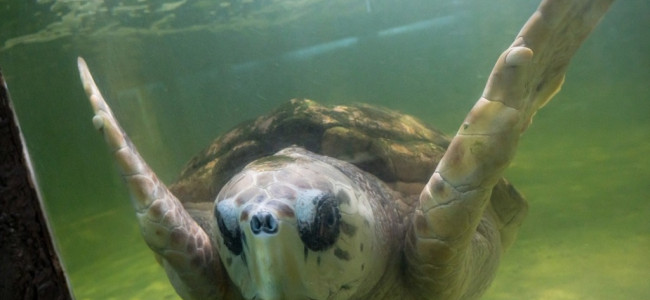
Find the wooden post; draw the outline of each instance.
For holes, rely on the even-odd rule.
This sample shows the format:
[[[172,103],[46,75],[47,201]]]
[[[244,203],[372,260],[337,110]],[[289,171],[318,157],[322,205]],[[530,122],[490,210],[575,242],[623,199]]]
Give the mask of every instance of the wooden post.
[[[29,157],[2,73],[0,71],[0,299],[72,299],[67,279],[56,252],[40,199],[40,195],[31,165]]]

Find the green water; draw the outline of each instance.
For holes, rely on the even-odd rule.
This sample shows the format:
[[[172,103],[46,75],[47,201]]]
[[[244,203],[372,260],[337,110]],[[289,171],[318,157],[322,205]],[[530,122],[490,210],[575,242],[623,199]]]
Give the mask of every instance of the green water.
[[[291,98],[304,97],[327,103],[365,102],[379,104],[412,114],[452,134],[480,94],[496,57],[507,46],[538,3],[526,0],[476,1],[362,1],[196,1],[118,1],[35,1],[9,0],[0,4],[0,60],[35,166],[49,216],[75,294],[78,299],[178,299],[140,236],[127,193],[91,121],[92,114],[76,74],[76,56],[84,56],[114,110],[145,158],[167,183],[173,180],[185,162],[218,135],[237,123],[265,112]],[[534,124],[521,141],[518,155],[506,175],[530,201],[530,212],[512,249],[505,255],[496,279],[484,299],[650,299],[650,238],[650,40],[648,36],[650,5],[645,0],[619,0],[574,58],[563,91],[536,116]]]

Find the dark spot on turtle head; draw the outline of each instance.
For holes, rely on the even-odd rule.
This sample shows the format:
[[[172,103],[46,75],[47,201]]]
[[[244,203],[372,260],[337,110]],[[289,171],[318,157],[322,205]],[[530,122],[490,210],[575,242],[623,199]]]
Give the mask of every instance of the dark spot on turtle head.
[[[240,193],[235,200],[235,204],[239,206],[240,206],[250,201],[259,202],[263,201],[266,197],[266,193],[264,191],[260,189],[255,187],[251,187]]]
[[[340,259],[343,260],[348,261],[351,259],[351,255],[346,251],[339,248],[336,248],[334,251],[334,255]]]
[[[360,252],[363,252],[364,248],[364,244],[362,243],[360,243]]]
[[[353,237],[355,234],[357,230],[357,227],[353,225],[343,221],[341,221],[340,224],[340,228],[342,233],[350,237]]]
[[[361,264],[361,270],[362,272],[365,268],[365,264]]]
[[[247,222],[249,219],[250,214],[254,206],[252,205],[247,205],[243,210],[240,215],[240,222]]]
[[[295,215],[294,209],[290,206],[283,202],[278,200],[272,200],[267,203],[267,207],[274,210],[277,214],[279,217],[286,218],[293,218]]]
[[[321,256],[318,256],[317,259],[317,265],[320,266],[321,262]]]

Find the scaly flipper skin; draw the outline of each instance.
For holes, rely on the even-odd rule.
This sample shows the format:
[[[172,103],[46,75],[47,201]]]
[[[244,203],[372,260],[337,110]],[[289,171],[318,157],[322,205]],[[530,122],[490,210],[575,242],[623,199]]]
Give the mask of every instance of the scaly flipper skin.
[[[119,125],[96,85],[84,60],[79,57],[78,66],[85,91],[91,102],[94,112],[93,123],[98,130],[102,132],[109,148],[129,189],[143,236],[146,242],[155,253],[164,267],[176,291],[185,299],[226,299],[227,294],[232,293],[227,275],[223,269],[207,234],[192,218],[144,161]],[[230,295],[228,299],[235,299]]]
[[[613,0],[549,0],[543,2],[524,26],[513,43],[499,58],[489,78],[482,96],[469,113],[421,195],[407,238],[405,252],[409,267],[408,273],[422,295],[430,295],[431,299],[472,299],[478,297],[491,281],[501,250],[486,235],[494,234],[483,223],[489,224],[493,216],[487,208],[491,191],[512,159],[521,133],[526,130],[537,110],[548,102],[560,89],[570,59],[604,14]]]

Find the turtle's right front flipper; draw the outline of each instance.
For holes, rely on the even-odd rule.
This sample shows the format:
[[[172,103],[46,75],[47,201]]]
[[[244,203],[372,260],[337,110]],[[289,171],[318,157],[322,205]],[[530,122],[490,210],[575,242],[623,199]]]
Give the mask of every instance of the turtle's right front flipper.
[[[512,44],[498,59],[489,77],[483,94],[468,114],[421,194],[408,234],[405,251],[412,283],[435,299],[474,299],[480,296],[492,280],[504,245],[499,232],[509,220],[501,220],[490,201],[492,190],[513,158],[521,133],[526,130],[537,110],[550,101],[562,85],[571,58],[608,9],[613,0],[543,0],[537,10],[524,25]]]
[[[78,66],[82,82],[94,110],[93,124],[102,133],[114,159],[119,166],[121,174],[127,184],[137,216],[143,237],[148,245],[158,256],[177,292],[185,299],[224,299],[228,288],[228,283],[217,253],[212,247],[209,236],[191,217],[179,201],[156,176],[143,159],[120,126],[96,85],[84,60],[79,57]]]

